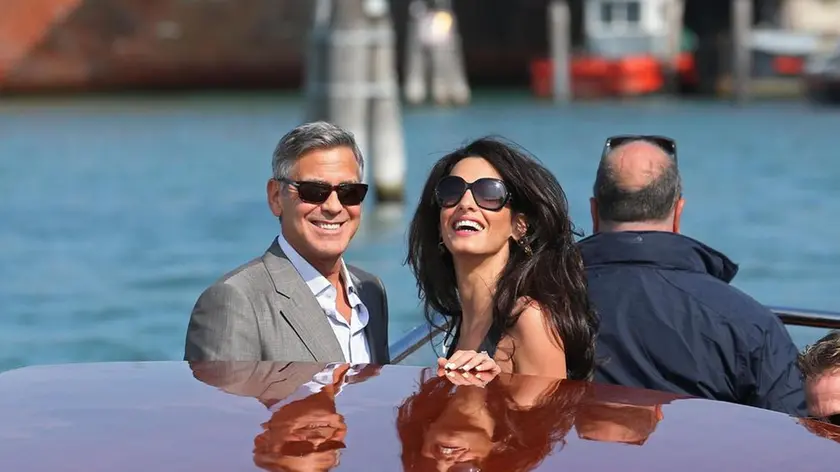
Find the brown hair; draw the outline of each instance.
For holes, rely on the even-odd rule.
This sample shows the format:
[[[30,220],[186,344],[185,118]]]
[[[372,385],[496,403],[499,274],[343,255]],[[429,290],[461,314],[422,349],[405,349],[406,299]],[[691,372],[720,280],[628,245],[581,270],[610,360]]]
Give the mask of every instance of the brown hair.
[[[806,347],[804,351],[798,356],[797,363],[802,373],[806,379],[814,379],[822,375],[831,370],[840,369],[840,330],[832,330],[831,332],[813,344]]]

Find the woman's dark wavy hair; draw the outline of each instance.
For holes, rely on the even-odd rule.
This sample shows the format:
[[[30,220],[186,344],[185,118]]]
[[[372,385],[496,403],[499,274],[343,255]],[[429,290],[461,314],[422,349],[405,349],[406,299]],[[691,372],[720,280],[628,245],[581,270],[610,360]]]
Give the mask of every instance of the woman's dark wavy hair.
[[[439,246],[441,239],[439,224],[440,207],[435,200],[435,188],[440,179],[448,175],[459,161],[468,157],[481,157],[491,164],[501,176],[511,194],[511,209],[526,216],[528,230],[521,243],[530,247],[532,255],[528,256],[520,245],[511,240],[510,257],[499,279],[493,302],[493,324],[503,335],[515,325],[521,312],[513,312],[517,301],[523,295],[537,302],[555,334],[564,345],[569,379],[590,379],[594,369],[594,345],[599,321],[589,302],[583,262],[574,240],[576,233],[568,213],[568,205],[564,190],[551,172],[526,150],[500,137],[483,137],[444,156],[433,166],[409,229],[407,262],[416,276],[419,296],[424,302],[424,314],[429,323],[434,325],[434,312],[440,313],[449,320],[447,338],[451,337],[462,316],[452,257],[447,250],[441,253]]]

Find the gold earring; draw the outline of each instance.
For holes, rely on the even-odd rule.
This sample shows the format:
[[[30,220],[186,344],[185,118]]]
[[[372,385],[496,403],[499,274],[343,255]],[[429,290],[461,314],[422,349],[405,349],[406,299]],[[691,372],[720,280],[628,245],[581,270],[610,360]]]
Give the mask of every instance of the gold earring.
[[[525,253],[527,257],[531,257],[533,254],[533,252],[530,246],[523,241],[524,238],[519,238],[521,239],[516,240],[517,243],[522,249]]]

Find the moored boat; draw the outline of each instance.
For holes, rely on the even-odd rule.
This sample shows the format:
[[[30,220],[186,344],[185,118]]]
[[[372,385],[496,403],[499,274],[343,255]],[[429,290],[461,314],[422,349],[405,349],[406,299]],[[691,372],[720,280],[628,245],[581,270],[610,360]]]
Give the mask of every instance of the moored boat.
[[[806,64],[802,80],[808,97],[815,102],[830,104],[840,104],[840,42],[838,42],[833,50],[825,54],[816,54],[810,58]]]

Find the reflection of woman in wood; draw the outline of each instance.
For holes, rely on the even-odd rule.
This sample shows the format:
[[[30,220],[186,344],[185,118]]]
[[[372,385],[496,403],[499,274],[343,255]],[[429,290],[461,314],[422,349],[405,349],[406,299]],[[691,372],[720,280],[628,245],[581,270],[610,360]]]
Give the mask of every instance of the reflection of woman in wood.
[[[564,438],[573,425],[576,406],[586,392],[588,384],[583,382],[566,381],[530,376],[514,376],[502,374],[483,388],[476,386],[455,386],[446,377],[426,378],[418,392],[405,400],[398,412],[397,427],[402,445],[402,461],[405,472],[446,471],[525,472],[536,466],[556,447],[565,444]],[[423,373],[428,377],[431,372],[427,370]]]

